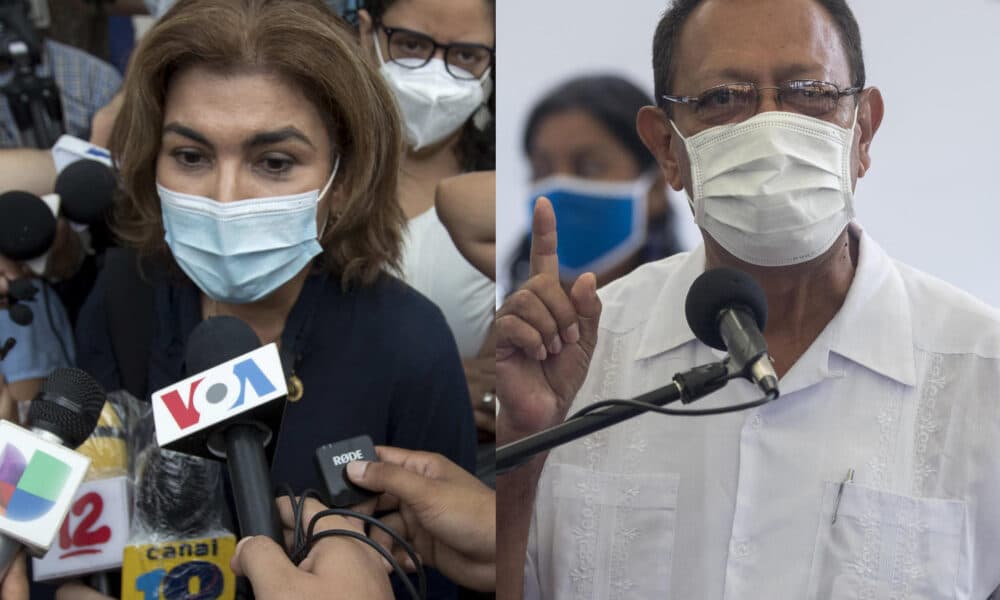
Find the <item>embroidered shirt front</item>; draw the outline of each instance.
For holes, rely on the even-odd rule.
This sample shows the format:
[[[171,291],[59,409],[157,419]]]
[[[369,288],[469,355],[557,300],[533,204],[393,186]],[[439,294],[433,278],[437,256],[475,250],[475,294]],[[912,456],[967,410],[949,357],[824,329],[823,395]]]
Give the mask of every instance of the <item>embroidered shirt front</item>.
[[[859,266],[843,308],[780,382],[782,396],[775,402],[745,413],[693,418],[644,415],[550,452],[539,486],[526,563],[526,598],[565,599],[644,598],[704,599],[781,598],[986,598],[1000,585],[1000,456],[996,444],[1000,437],[1000,314],[946,284],[891,260],[870,237],[861,233]],[[695,251],[646,265],[601,291],[603,306],[599,342],[588,376],[570,411],[607,398],[631,398],[666,384],[673,374],[722,356],[695,340],[683,317],[683,301],[690,284],[704,270],[704,248]],[[755,399],[755,389],[747,383],[736,382],[697,405],[697,409]],[[856,473],[838,496],[838,488],[850,468]]]

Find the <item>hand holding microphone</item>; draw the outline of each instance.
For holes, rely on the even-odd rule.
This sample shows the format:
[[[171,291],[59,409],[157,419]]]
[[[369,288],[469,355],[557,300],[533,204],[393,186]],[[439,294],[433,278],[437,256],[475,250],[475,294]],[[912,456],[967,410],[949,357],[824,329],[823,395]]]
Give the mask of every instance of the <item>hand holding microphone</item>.
[[[87,374],[77,369],[56,369],[44,383],[40,395],[32,402],[29,414],[30,432],[7,422],[0,422],[2,449],[0,457],[0,474],[10,494],[4,501],[5,510],[0,518],[0,580],[5,579],[8,570],[18,568],[19,554],[23,543],[40,555],[48,550],[89,465],[89,459],[67,449],[79,446],[93,431],[104,402],[104,394],[99,385]]]
[[[113,173],[107,165],[95,160],[79,160],[64,168],[55,181],[55,193],[38,196],[26,191],[8,191],[0,195],[0,213],[5,217],[0,222],[0,294],[6,293],[4,279],[9,280],[26,275],[31,271],[40,276],[67,278],[73,276],[83,259],[83,244],[78,234],[70,226],[69,222],[93,226],[103,224],[106,215],[112,204],[117,182]]]

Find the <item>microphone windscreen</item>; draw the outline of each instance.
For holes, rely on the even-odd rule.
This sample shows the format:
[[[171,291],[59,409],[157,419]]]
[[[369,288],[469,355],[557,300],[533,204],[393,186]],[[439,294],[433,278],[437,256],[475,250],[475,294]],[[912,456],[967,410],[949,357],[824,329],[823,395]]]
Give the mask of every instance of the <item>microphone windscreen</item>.
[[[751,313],[760,331],[764,330],[767,320],[767,302],[764,292],[754,279],[744,272],[729,268],[717,268],[705,272],[694,281],[686,297],[685,310],[688,323],[697,338],[705,344],[716,349],[727,350],[721,335],[719,325],[720,312],[728,308],[743,307]]]
[[[42,255],[51,247],[56,235],[56,219],[51,210],[39,197],[27,192],[19,191],[11,191],[0,195],[0,254],[15,261],[23,261],[32,259]]]
[[[54,190],[60,197],[62,213],[70,220],[80,224],[96,225],[102,223],[113,202],[114,193],[117,188],[117,182],[113,173],[106,165],[94,160],[78,160],[65,168],[57,177]]]
[[[217,316],[204,320],[195,327],[188,339],[185,352],[185,374],[189,376],[208,370],[220,364],[259,348],[261,344],[259,339],[251,327],[239,318],[228,316]]]
[[[31,278],[24,277],[10,281],[9,286],[8,293],[10,297],[18,301],[26,301],[33,300],[40,289],[34,283]]]
[[[33,311],[27,306],[23,304],[15,304],[8,307],[10,320],[20,326],[29,326],[33,321]]]
[[[137,535],[141,538],[177,538],[182,539],[199,537],[212,530],[219,520],[219,512],[222,501],[218,493],[221,472],[219,464],[182,453],[151,446],[142,452],[137,462],[137,475],[135,500]]]
[[[30,425],[50,432],[61,438],[67,447],[76,448],[93,433],[105,401],[105,394],[97,381],[84,371],[74,368],[59,368],[52,372],[42,385],[40,394],[30,404],[28,419]]]

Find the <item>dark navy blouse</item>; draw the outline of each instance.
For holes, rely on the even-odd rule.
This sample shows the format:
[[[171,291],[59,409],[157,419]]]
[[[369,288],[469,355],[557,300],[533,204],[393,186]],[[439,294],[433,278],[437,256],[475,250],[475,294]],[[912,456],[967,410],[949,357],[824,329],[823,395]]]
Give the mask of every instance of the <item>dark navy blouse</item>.
[[[384,275],[374,285],[344,290],[335,276],[324,273],[311,273],[289,315],[282,337],[282,351],[294,357],[294,371],[305,387],[301,401],[287,403],[272,463],[273,482],[289,484],[298,492],[306,488],[325,489],[312,459],[317,446],[367,433],[375,443],[440,453],[471,472],[475,462],[475,431],[465,378],[457,348],[443,315],[433,303],[396,278]],[[154,321],[148,366],[147,394],[184,378],[183,359],[187,337],[202,319],[198,289],[190,283],[156,285],[151,317]],[[106,312],[107,274],[102,272],[81,312],[77,325],[78,363],[108,390],[122,389]],[[451,596],[439,580],[433,597]]]

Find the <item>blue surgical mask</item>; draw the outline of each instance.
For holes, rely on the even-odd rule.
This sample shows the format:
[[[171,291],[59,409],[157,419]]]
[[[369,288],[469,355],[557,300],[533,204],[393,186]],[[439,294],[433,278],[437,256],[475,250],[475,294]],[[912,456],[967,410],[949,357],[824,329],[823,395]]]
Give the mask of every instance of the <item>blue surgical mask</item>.
[[[596,181],[568,176],[554,176],[536,182],[532,189],[530,207],[533,212],[536,199],[543,195],[551,201],[555,213],[558,236],[558,255],[561,278],[574,279],[585,272],[604,273],[625,260],[640,248],[646,237],[647,197],[653,177],[644,176],[636,180],[622,182]]]
[[[216,301],[237,304],[250,303],[264,298],[289,281],[322,251],[317,234],[317,208],[319,200],[329,188],[337,172],[339,157],[330,177],[323,189],[277,197],[246,199],[222,204],[210,198],[176,192],[157,184],[161,205],[166,241],[178,265],[205,294]]]

